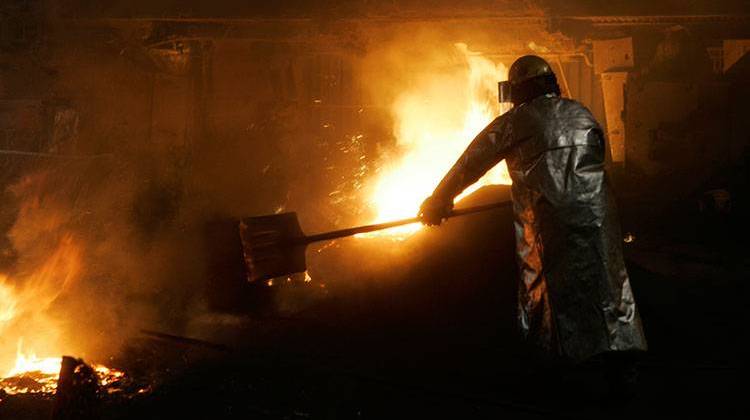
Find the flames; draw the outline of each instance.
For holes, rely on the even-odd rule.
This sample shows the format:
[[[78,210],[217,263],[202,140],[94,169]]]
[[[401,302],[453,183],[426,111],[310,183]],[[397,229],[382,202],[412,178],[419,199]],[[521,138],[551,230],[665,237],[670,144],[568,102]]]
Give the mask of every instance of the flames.
[[[0,378],[0,389],[11,395],[25,393],[52,393],[56,390],[61,364],[61,357],[46,357],[40,358],[32,351],[23,351],[23,337],[18,342],[17,354],[14,367],[6,374],[4,378]],[[125,376],[124,372],[99,364],[92,364],[100,385],[106,388],[108,393],[117,392],[121,389],[117,386]]]
[[[80,271],[81,259],[80,250],[71,235],[63,235],[44,262],[33,271],[12,276],[0,276],[0,342],[3,346],[0,353],[0,374],[4,374],[2,389],[8,393],[31,392],[50,392],[54,389],[60,368],[61,341],[59,324],[48,312],[50,307],[75,279]],[[24,378],[20,386],[18,381],[10,381],[9,378]],[[8,352],[8,347],[15,345],[15,353]],[[39,248],[46,248],[48,244],[40,244]]]
[[[44,263],[40,265],[32,272],[0,277],[0,332],[3,348],[0,354],[0,372],[8,372],[7,376],[12,376],[27,371],[40,371],[46,373],[55,373],[59,368],[59,357],[55,363],[52,356],[60,354],[61,336],[59,321],[49,314],[49,310],[55,301],[76,278],[80,270],[80,250],[70,235],[65,235],[58,242]],[[9,347],[14,348],[16,352],[8,352]],[[39,244],[43,248],[48,244]]]
[[[52,355],[61,354],[67,350],[60,346],[56,326],[43,313],[71,279],[77,271],[77,251],[68,238],[62,241],[61,246],[53,255],[47,263],[31,276],[28,285],[29,289],[18,291],[9,286],[8,277],[0,277],[0,331],[2,343],[7,343],[12,335],[18,331],[18,325],[22,326],[23,334],[31,336],[36,344],[34,348],[28,348],[24,345],[26,336],[18,336],[14,360],[11,367],[0,372],[0,389],[8,394],[31,393],[51,393],[55,391],[61,365],[61,357]],[[115,392],[119,389],[115,386],[124,376],[124,372],[99,364],[92,364],[101,385],[107,388],[107,392]],[[40,358],[37,354],[37,349],[42,352],[45,356]],[[3,366],[9,362],[3,359]]]
[[[399,95],[391,109],[395,122],[394,133],[397,139],[400,155],[391,157],[390,162],[380,168],[369,204],[376,210],[375,223],[411,217],[415,216],[422,201],[428,197],[448,170],[479,131],[503,111],[497,100],[497,82],[506,78],[507,70],[504,65],[495,63],[480,53],[472,51],[464,44],[455,44],[448,61],[459,64],[424,75],[410,88]],[[511,183],[504,161],[456,199],[459,200],[483,185]],[[388,235],[401,239],[421,228],[419,224],[406,226],[364,236]]]
[[[12,273],[0,275],[0,389],[8,394],[29,393],[54,393],[59,375],[62,354],[75,354],[80,351],[73,339],[66,339],[66,324],[70,324],[70,320],[60,319],[56,314],[56,303],[67,298],[67,294],[81,276],[83,264],[83,247],[75,235],[65,229],[65,218],[41,198],[45,196],[39,189],[47,178],[44,174],[26,178],[10,189],[24,198],[20,206],[17,221],[10,233],[15,246],[21,251],[19,259]],[[122,372],[99,365],[93,365],[102,384],[111,383],[122,376]]]
[[[4,378],[0,380],[0,388],[8,394],[29,393],[50,393],[55,390],[60,368],[61,359],[58,357],[47,357],[39,358],[33,350],[26,352],[23,348],[23,336],[18,341],[15,363],[13,367],[6,373]]]
[[[427,197],[477,133],[504,110],[497,102],[497,81],[506,79],[507,71],[505,66],[469,49],[465,44],[455,44],[446,54],[443,68],[416,75],[416,80],[396,97],[391,107],[398,152],[389,155],[373,180],[369,202],[375,213],[374,223],[412,217],[417,213],[420,204]],[[0,388],[8,393],[54,391],[60,367],[60,355],[79,351],[74,342],[64,339],[62,323],[67,322],[51,316],[54,304],[63,297],[82,273],[83,249],[74,236],[65,231],[65,215],[42,202],[43,193],[34,189],[46,184],[44,180],[31,177],[14,187],[16,191],[33,197],[23,202],[18,217],[27,229],[13,228],[14,243],[25,251],[25,269],[5,275],[0,274],[0,379]],[[511,184],[504,161],[456,199],[458,200],[481,186],[491,184]],[[121,380],[123,373],[102,365],[93,365],[103,386]],[[386,235],[393,238],[403,238],[421,228],[417,224],[369,235]]]
[[[56,375],[60,369],[60,357],[51,357],[39,358],[33,350],[26,352],[23,349],[23,337],[19,338],[15,363],[14,367],[4,376],[9,377],[19,376],[29,372],[38,372],[47,375]]]

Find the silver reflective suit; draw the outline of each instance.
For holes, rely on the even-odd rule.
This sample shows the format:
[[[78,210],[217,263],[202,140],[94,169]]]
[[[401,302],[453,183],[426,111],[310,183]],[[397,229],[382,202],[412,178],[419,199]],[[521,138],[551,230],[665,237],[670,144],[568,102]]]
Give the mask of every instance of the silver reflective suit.
[[[519,291],[519,325],[525,337],[548,354],[577,362],[607,351],[646,350],[646,342],[623,260],[620,228],[615,205],[604,170],[605,149],[602,129],[588,110],[578,102],[549,94],[538,97],[507,112],[490,123],[473,141],[438,186],[433,196],[448,202],[502,159],[506,159],[512,180],[512,195],[514,203],[516,248],[520,274]]]

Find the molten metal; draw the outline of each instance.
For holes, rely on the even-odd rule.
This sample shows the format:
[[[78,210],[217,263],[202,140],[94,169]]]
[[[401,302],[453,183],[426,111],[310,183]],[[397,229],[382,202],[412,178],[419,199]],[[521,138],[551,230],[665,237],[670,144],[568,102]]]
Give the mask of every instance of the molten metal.
[[[497,64],[479,53],[469,50],[465,44],[455,44],[453,59],[457,56],[463,65],[451,67],[446,71],[427,75],[398,97],[392,107],[395,124],[394,130],[401,153],[393,162],[381,168],[370,202],[377,214],[373,223],[406,218],[415,216],[422,201],[429,196],[442,177],[476,134],[504,110],[497,101],[497,82],[506,78],[507,70],[503,64]],[[511,184],[504,161],[458,197],[457,201],[482,186],[492,184]],[[361,236],[388,236],[403,238],[420,229],[421,225],[413,224],[403,227],[366,234]]]

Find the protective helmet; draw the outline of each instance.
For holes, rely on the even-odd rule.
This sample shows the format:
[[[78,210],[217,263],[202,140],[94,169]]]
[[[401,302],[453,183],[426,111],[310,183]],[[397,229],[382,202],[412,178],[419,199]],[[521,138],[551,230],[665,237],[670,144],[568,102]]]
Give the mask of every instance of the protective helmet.
[[[508,81],[499,83],[499,98],[500,102],[506,102],[521,103],[526,101],[539,92],[548,91],[559,94],[559,88],[557,85],[556,77],[549,63],[540,57],[533,55],[527,55],[519,58],[511,65],[509,72]]]
[[[549,75],[554,75],[550,65],[542,58],[534,55],[527,55],[519,58],[511,65],[508,78],[512,85],[516,85],[535,77]]]

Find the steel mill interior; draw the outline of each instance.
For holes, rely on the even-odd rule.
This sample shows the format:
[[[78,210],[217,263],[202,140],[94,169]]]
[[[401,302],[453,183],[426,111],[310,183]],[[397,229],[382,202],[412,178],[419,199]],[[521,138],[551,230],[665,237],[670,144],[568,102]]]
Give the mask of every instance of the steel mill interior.
[[[205,1],[191,0],[3,0],[0,4],[0,419],[142,419],[647,418],[738,418],[745,411],[747,303],[750,262],[750,3],[745,0],[432,0]],[[527,76],[521,57],[532,55],[537,67]],[[490,148],[495,160],[477,163]]]

